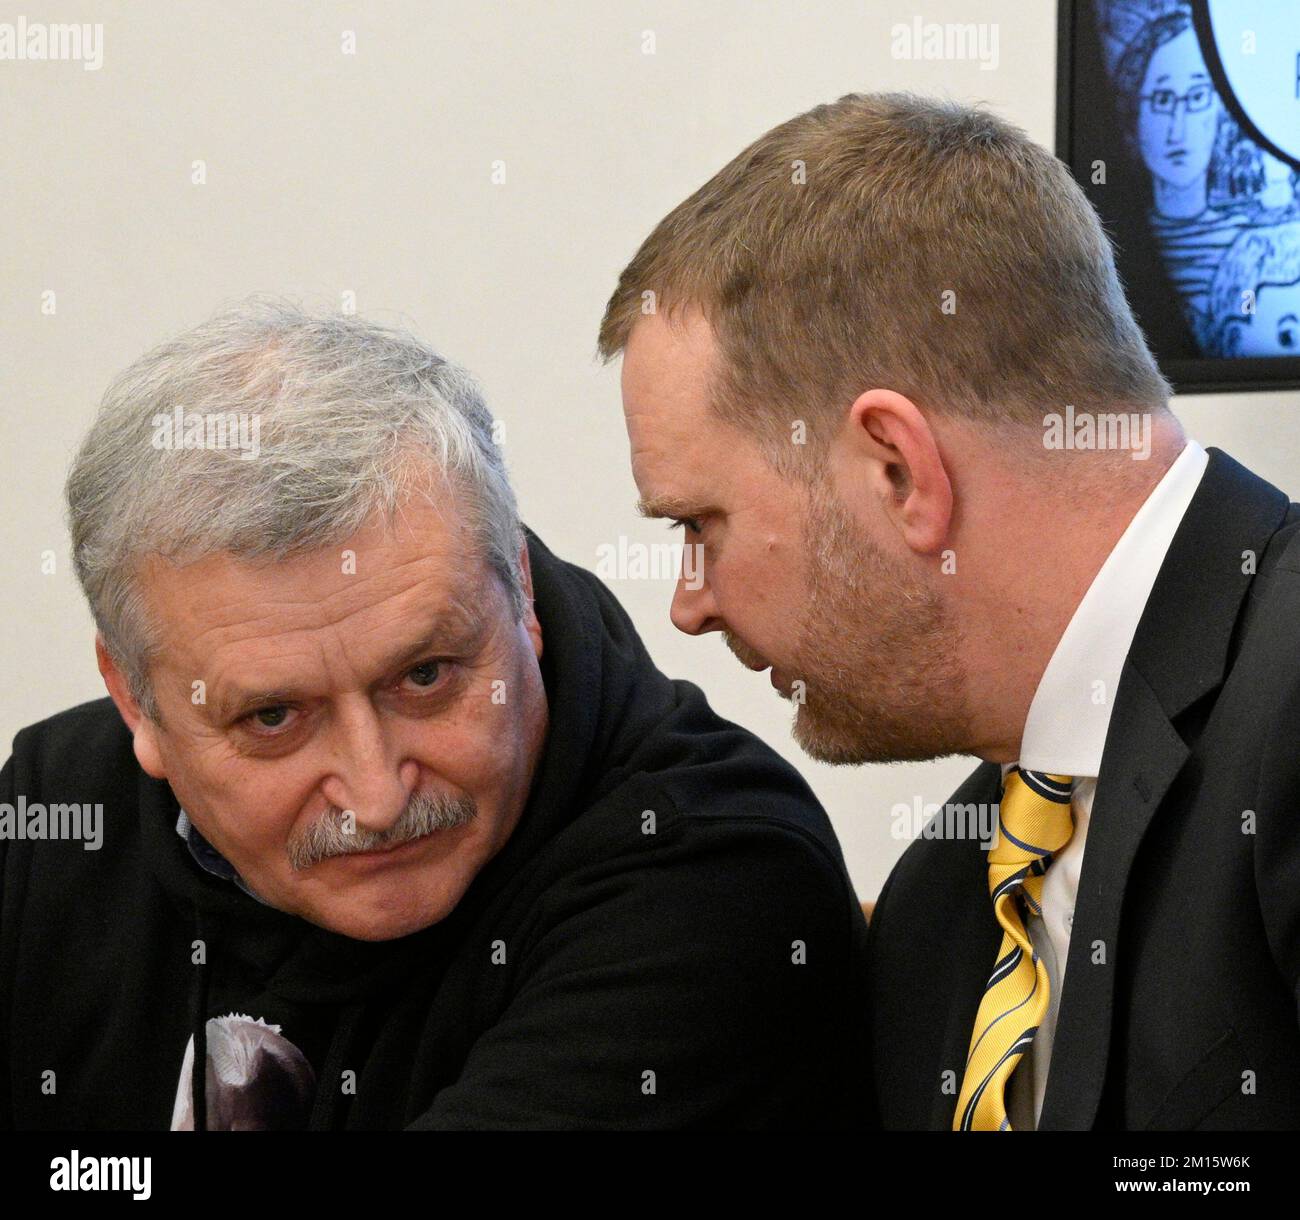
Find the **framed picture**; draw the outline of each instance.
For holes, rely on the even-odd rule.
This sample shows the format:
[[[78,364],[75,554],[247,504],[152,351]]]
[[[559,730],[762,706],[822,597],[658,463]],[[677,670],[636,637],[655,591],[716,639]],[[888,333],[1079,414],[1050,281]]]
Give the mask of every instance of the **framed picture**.
[[[1057,153],[1080,181],[1115,244],[1119,271],[1131,303],[1164,372],[1180,393],[1300,387],[1300,25],[1294,0],[1059,0]]]

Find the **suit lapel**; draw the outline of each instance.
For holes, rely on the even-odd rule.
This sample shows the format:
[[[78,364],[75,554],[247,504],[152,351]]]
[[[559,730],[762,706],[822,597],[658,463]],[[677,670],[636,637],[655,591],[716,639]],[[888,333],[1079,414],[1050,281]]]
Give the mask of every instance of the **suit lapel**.
[[[1117,699],[1090,818],[1047,1087],[1039,1123],[1039,1129],[1088,1129],[1094,1123],[1108,1060],[1117,956],[1122,950],[1118,938],[1122,901],[1134,858],[1150,821],[1190,753],[1142,676],[1126,664],[1121,681],[1122,701]]]
[[[1141,619],[1119,683],[1091,813],[1040,1129],[1087,1129],[1095,1123],[1106,1073],[1113,1020],[1115,970],[1125,947],[1119,937],[1122,898],[1144,833],[1191,752],[1175,726],[1176,717],[1223,682],[1235,624],[1254,571],[1242,557],[1252,551],[1256,561],[1287,515],[1288,497],[1217,449],[1209,449],[1210,462],[1166,556]]]

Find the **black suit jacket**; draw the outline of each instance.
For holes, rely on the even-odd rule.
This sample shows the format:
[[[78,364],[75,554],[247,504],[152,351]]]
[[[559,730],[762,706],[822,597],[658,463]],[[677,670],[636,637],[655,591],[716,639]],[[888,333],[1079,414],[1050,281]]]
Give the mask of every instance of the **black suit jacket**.
[[[1300,1025],[1296,1016],[1300,970],[1300,506],[1218,450],[1210,449],[1208,466],[1160,570],[1122,670],[1090,819],[1040,1129],[1291,1129],[1300,1126]],[[975,1015],[1001,939],[987,890],[986,855],[975,840],[919,839],[904,853],[882,890],[869,930],[874,1077],[883,1124],[900,1129],[950,1129]],[[951,797],[953,803],[997,802],[1001,768],[986,762]]]

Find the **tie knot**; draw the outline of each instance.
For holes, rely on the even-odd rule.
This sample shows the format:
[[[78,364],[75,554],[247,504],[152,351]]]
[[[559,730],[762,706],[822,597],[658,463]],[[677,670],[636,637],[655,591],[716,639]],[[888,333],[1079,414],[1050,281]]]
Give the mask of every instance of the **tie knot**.
[[[1002,796],[998,841],[989,852],[989,866],[1030,867],[1033,875],[1042,875],[1054,856],[1067,844],[1073,832],[1071,801],[1072,777],[1025,770],[1017,767],[1007,773]]]

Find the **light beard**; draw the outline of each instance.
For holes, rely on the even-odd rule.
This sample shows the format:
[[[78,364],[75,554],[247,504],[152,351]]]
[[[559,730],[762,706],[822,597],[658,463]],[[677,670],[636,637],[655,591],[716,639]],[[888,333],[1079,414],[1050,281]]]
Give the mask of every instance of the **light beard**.
[[[344,827],[344,811],[333,805],[304,831],[292,837],[287,847],[291,868],[301,871],[329,858],[394,847],[441,830],[454,829],[467,824],[477,815],[477,805],[472,796],[428,795],[417,791],[411,797],[396,823],[385,832],[374,832],[358,826],[350,832]]]
[[[729,630],[723,629],[722,636],[724,644],[745,667],[751,669],[755,669],[768,665],[766,659],[752,650]]]
[[[819,489],[812,494],[804,523],[810,574],[808,607],[796,651],[801,670],[789,676],[804,681],[792,731],[798,745],[813,758],[835,765],[933,759],[968,750],[972,723],[960,653],[960,634],[953,617],[937,593],[900,562],[873,546],[843,509]]]

